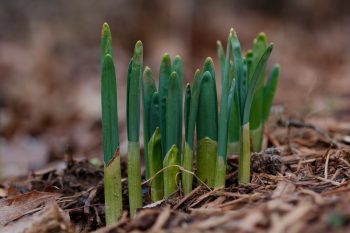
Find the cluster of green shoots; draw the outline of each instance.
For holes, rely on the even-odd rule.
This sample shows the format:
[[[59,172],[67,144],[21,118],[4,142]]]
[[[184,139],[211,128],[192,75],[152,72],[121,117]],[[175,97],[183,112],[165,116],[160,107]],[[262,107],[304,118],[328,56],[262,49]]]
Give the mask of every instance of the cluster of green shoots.
[[[137,42],[128,68],[127,79],[127,122],[128,150],[127,154],[128,184],[130,215],[134,216],[137,209],[142,207],[141,171],[141,161],[139,135],[140,123],[140,100],[142,99],[144,154],[146,169],[146,178],[150,183],[150,192],[152,201],[158,201],[168,197],[180,189],[186,194],[191,193],[193,184],[204,184],[211,188],[224,188],[226,179],[227,152],[239,152],[239,168],[238,183],[250,183],[250,163],[251,141],[253,152],[261,149],[264,123],[268,117],[279,78],[279,65],[274,66],[265,85],[266,64],[273,48],[272,44],[267,44],[266,36],[262,33],[254,40],[253,47],[244,57],[236,34],[232,28],[227,39],[226,53],[220,42],[216,43],[221,71],[221,87],[220,107],[218,101],[214,63],[210,57],[206,59],[201,70],[197,68],[191,84],[187,84],[183,91],[183,64],[180,56],[175,56],[172,62],[169,54],[164,54],[160,64],[158,88],[150,67],[143,68],[143,46],[141,41]],[[117,221],[122,211],[121,170],[120,165],[117,105],[117,88],[115,70],[112,55],[112,41],[109,26],[104,23],[102,31],[101,54],[101,85],[103,142],[105,171],[104,182],[105,187],[106,223],[110,224]],[[197,182],[193,182],[194,176]]]

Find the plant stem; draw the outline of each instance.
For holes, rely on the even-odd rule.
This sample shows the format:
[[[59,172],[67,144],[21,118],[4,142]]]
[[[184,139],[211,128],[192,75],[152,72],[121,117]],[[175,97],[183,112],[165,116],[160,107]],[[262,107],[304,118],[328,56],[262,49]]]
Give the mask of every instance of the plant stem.
[[[197,176],[210,187],[214,187],[215,183],[215,175],[217,151],[217,142],[211,139],[212,138],[205,137],[198,141],[197,158]]]
[[[223,157],[221,156],[217,156],[216,166],[215,173],[215,188],[223,188],[225,187],[226,177],[226,162],[225,162]]]
[[[149,142],[148,148],[149,162],[148,166],[149,166],[150,177],[154,177],[154,180],[151,181],[151,198],[154,202],[162,199],[164,194],[163,189],[163,173],[158,174],[155,178],[156,173],[162,169],[162,165],[161,142],[160,130],[161,129],[157,128],[151,138]]]
[[[239,184],[245,183],[249,183],[250,181],[250,134],[249,123],[247,123],[241,127],[241,133],[240,148],[239,163],[239,167],[238,180]]]
[[[255,152],[259,152],[261,149],[263,137],[263,124],[260,124],[257,128],[253,129],[250,130],[251,141],[252,147],[252,151]]]
[[[163,161],[163,168],[165,168],[164,173],[164,198],[167,198],[172,194],[177,191],[178,187],[178,176],[179,172],[180,172],[178,167],[168,167],[174,165],[179,165],[179,152],[176,145],[174,144],[170,149],[166,155]]]
[[[183,160],[182,165],[185,170],[192,172],[193,166],[193,151],[186,141],[185,141],[183,152]],[[184,195],[186,195],[192,191],[192,185],[193,175],[187,172],[183,172],[182,175],[182,180]]]
[[[142,207],[141,177],[140,154],[140,146],[138,142],[133,142],[129,141],[128,144],[128,157],[127,161],[128,175],[128,185],[129,199],[130,217],[134,217],[137,209]]]
[[[104,186],[105,204],[106,222],[106,226],[117,222],[122,212],[122,203],[121,180],[121,176],[120,159],[119,150],[117,150],[116,153],[110,162],[104,168]]]

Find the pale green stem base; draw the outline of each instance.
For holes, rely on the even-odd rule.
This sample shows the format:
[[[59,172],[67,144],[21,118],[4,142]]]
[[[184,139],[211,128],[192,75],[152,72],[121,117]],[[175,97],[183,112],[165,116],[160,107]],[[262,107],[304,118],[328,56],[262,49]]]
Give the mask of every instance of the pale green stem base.
[[[260,152],[261,150],[263,135],[263,125],[260,125],[259,127],[255,129],[251,129],[250,132],[251,139],[252,145],[252,151],[255,152]]]
[[[239,152],[239,143],[240,145],[239,141],[235,142],[230,142],[228,143],[227,152],[230,154],[234,154]]]
[[[197,175],[200,180],[205,183],[210,187],[214,187],[215,183],[215,171],[216,167],[217,147],[217,142],[207,137],[204,138],[198,141],[197,154]]]
[[[166,168],[172,165],[179,165],[179,152],[176,145],[173,145],[168,152],[165,157],[163,161],[164,175],[164,198],[167,198],[172,194],[177,191],[178,187],[178,179],[179,169],[178,167],[174,167]]]
[[[250,137],[249,122],[241,127],[241,141],[239,159],[239,163],[238,180],[239,184],[245,183],[249,183],[250,181]]]
[[[104,170],[104,182],[105,204],[105,210],[106,224],[109,225],[117,222],[122,212],[122,198],[121,179],[120,158],[119,153],[119,149],[115,155],[109,163],[109,164],[105,165]]]
[[[162,199],[164,194],[163,185],[163,173],[156,174],[162,169],[163,164],[162,162],[161,141],[160,131],[158,127],[152,136],[148,144],[148,158],[149,158],[148,162],[149,169],[148,167],[150,177],[154,178],[151,182],[151,198],[153,202],[154,202],[158,201]]]
[[[130,217],[134,217],[137,209],[142,207],[142,203],[141,182],[141,176],[140,153],[140,146],[138,142],[130,142],[129,140],[128,145],[128,156],[127,160],[128,176],[128,189],[129,197]]]
[[[182,165],[185,170],[192,172],[193,170],[193,151],[187,143],[188,142],[185,142],[183,154],[183,160]],[[183,187],[184,195],[186,195],[192,191],[192,187],[193,175],[188,172],[182,172],[182,183]]]
[[[215,188],[223,188],[225,187],[226,175],[226,164],[223,158],[223,157],[218,155],[217,158],[215,173]]]

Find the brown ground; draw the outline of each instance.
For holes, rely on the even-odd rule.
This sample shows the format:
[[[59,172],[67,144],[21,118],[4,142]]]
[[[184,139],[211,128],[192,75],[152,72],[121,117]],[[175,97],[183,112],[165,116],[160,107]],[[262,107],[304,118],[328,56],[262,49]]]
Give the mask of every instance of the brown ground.
[[[205,231],[230,232],[348,232],[350,228],[349,193],[350,148],[348,139],[344,137],[348,130],[349,125],[334,122],[327,125],[329,131],[323,131],[313,125],[293,120],[279,119],[271,124],[264,144],[271,146],[262,153],[252,155],[252,183],[247,185],[237,185],[237,156],[233,155],[229,157],[229,170],[225,190],[211,190],[202,186],[197,187],[188,196],[182,196],[178,193],[167,200],[154,204],[147,202],[148,186],[144,185],[145,207],[139,210],[137,216],[132,221],[127,214],[127,180],[123,179],[123,190],[125,214],[117,224],[108,228],[102,228],[104,224],[103,189],[102,181],[103,173],[101,169],[86,161],[75,161],[68,158],[63,167],[55,167],[40,170],[31,174],[26,180],[6,182],[1,190],[5,199],[0,200],[0,207],[7,199],[20,198],[32,204],[32,208],[27,209],[23,214],[44,211],[46,217],[52,215],[62,229],[57,232],[68,232],[64,229],[72,228],[72,232],[88,232],[100,228],[100,232],[162,232],[201,232]],[[48,211],[46,206],[53,202],[57,203],[59,208],[65,212],[70,222]],[[22,221],[23,217],[18,219],[5,219],[4,233]],[[43,196],[33,198],[22,195],[32,194],[36,191],[42,192]],[[24,207],[11,202],[12,208],[22,209]],[[34,232],[38,224],[28,228]],[[4,213],[0,209],[0,221]],[[47,224],[43,222],[38,226],[42,227]],[[55,201],[48,202],[53,196]]]

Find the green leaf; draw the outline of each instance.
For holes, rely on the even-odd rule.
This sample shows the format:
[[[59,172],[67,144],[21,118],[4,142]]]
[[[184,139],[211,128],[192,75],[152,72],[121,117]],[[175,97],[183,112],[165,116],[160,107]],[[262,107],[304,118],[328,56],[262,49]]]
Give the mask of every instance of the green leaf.
[[[252,73],[252,68],[253,56],[253,52],[252,50],[248,50],[246,53],[245,62],[246,60],[247,72],[248,86],[250,86],[250,84]]]
[[[189,83],[187,83],[185,93],[184,113],[184,119],[185,137],[185,141],[189,140],[188,139],[188,125],[190,110],[191,92],[191,87]]]
[[[241,50],[240,43],[237,37],[237,35],[235,31],[234,34],[231,40],[232,47],[233,65],[234,63],[235,76],[237,87],[237,92],[238,104],[240,115],[242,115],[244,109],[244,105],[246,97],[247,91],[247,79],[245,75],[244,74],[244,65]],[[241,116],[240,119],[242,119]]]
[[[140,113],[140,82],[142,73],[143,53],[143,49],[142,42],[138,41],[135,46],[133,57],[131,63],[131,69],[129,69],[127,81],[127,127],[128,141],[139,142]]]
[[[248,91],[246,100],[244,105],[243,120],[243,124],[241,125],[244,125],[249,122],[250,110],[253,99],[253,96],[258,79],[261,72],[264,68],[265,67],[269,57],[271,53],[273,48],[273,44],[270,44],[266,49],[259,62],[252,76],[251,83],[251,84]]]
[[[178,114],[179,115],[177,119],[178,119],[178,125],[179,129],[177,132],[177,139],[179,148],[181,148],[182,136],[182,120],[183,114],[182,110],[183,100],[183,65],[181,57],[178,55],[176,55],[174,59],[172,67],[174,72],[176,72],[177,76],[178,88],[179,88],[178,93],[178,97],[177,95],[179,109]]]
[[[128,164],[127,162],[128,170],[128,182],[129,200],[130,214],[133,218],[136,213],[136,209],[142,207],[141,179],[141,170],[139,137],[140,117],[140,84],[142,72],[143,54],[143,49],[142,42],[138,41],[135,46],[133,57],[129,65],[127,83],[127,126],[128,148]]]
[[[149,116],[150,120],[150,124],[149,126],[150,132],[154,132],[158,126],[159,128],[160,126],[160,109],[159,96],[158,92],[154,92],[152,96],[151,104],[150,109],[150,114]]]
[[[262,32],[254,39],[253,43],[252,60],[252,69],[255,70],[259,62],[261,57],[265,51],[268,45],[266,35]],[[265,66],[261,73],[261,76],[258,82],[258,85],[263,85],[265,76],[265,68],[266,68]]]
[[[112,47],[112,41],[111,32],[108,24],[106,23],[104,23],[102,28],[101,37],[101,65],[102,67],[102,63],[105,57],[105,55],[110,54],[113,58]]]
[[[216,96],[215,101],[215,109],[218,109],[217,95],[216,82],[215,68],[214,63],[211,57],[207,57],[204,63],[203,68],[203,75],[207,70],[211,75],[212,79],[214,80],[214,84],[215,88],[213,89],[215,92],[214,96],[215,95]]]
[[[229,146],[228,144],[228,149],[229,153],[234,153],[238,152],[240,136],[240,121],[239,117],[240,115],[238,105],[237,95],[237,91],[238,90],[234,89],[235,93],[234,92],[233,96],[228,99],[232,98],[231,109],[231,110],[229,121],[228,138]],[[235,82],[235,80],[232,81]],[[232,82],[231,85],[232,87]]]
[[[107,54],[104,58],[102,63],[101,78],[101,94],[102,116],[102,125],[104,160],[105,164],[108,164],[117,150],[119,146],[118,122],[117,101],[117,87],[115,74],[115,70],[113,62],[111,55]]]
[[[167,101],[167,97],[164,97],[164,98],[160,100],[160,130],[163,126],[164,131],[163,135],[161,130],[161,132],[162,150],[163,159],[165,156],[167,151],[166,148],[166,117]],[[165,114],[162,114],[163,113]]]
[[[147,169],[148,159],[148,148],[147,150],[149,140],[152,135],[151,136],[152,131],[150,131],[150,110],[153,93],[156,92],[156,87],[152,72],[150,68],[146,67],[143,74],[142,85],[142,103],[143,115],[143,119],[144,151],[144,155],[146,167],[146,177],[149,178],[149,170]]]
[[[178,121],[179,116],[178,112],[180,111],[181,106],[179,106],[178,97],[180,93],[180,91],[177,73],[176,72],[172,72],[170,76],[169,82],[168,93],[166,104],[166,151],[168,151],[174,144],[178,147],[176,148],[181,148],[181,141],[178,140],[178,132],[181,131],[182,125],[179,125],[179,119]]]
[[[144,131],[145,139],[147,143],[152,135],[152,133],[149,126],[150,124],[150,110],[152,99],[153,94],[157,91],[154,79],[153,80],[153,75],[152,70],[148,67],[146,65],[146,67],[143,74],[142,85],[142,99],[143,115]]]
[[[189,132],[188,134],[189,126],[189,122],[191,106],[191,87],[189,83],[187,83],[186,87],[185,96],[184,113],[185,135],[185,141],[183,151],[182,165],[184,169],[190,172],[192,172],[193,162],[193,151],[192,149],[187,142],[189,137]],[[191,173],[186,172],[182,172],[182,180],[183,190],[185,195],[191,192],[192,190],[192,181],[193,177]]]
[[[266,63],[265,66],[261,69],[253,95],[254,95],[252,104],[251,109],[250,119],[249,121],[251,130],[255,130],[261,128],[262,128],[263,120],[262,113],[263,115],[263,108],[264,86],[264,81],[265,77]],[[266,37],[264,33],[260,33],[258,37],[254,40],[253,49],[252,70],[253,72],[256,68],[258,64],[260,59],[263,55],[265,51],[267,46],[267,42]],[[252,71],[250,75],[253,75]]]
[[[229,82],[230,56],[231,52],[230,54],[231,49],[230,42],[232,39],[233,28],[232,30],[231,28],[228,38],[227,48],[226,51],[225,66],[224,73],[222,78],[223,82],[222,84],[221,99],[219,117],[218,141],[218,155],[223,157],[223,159],[226,165],[227,148],[227,144],[228,124],[228,106],[229,88],[230,90]]]
[[[264,123],[268,119],[270,112],[273,100],[277,87],[279,79],[280,67],[277,63],[272,69],[268,80],[266,85],[264,89],[264,96],[263,115],[263,119]]]
[[[166,126],[165,118],[166,111],[165,113],[166,105],[166,100],[168,93],[169,80],[171,72],[172,72],[172,67],[171,60],[169,54],[165,53],[162,58],[160,66],[159,79],[159,85],[158,92],[159,90],[160,111],[160,128],[162,141],[166,142]],[[162,142],[162,147],[163,155],[164,157],[167,150],[166,149],[166,144]]]
[[[102,135],[104,158],[104,180],[105,200],[106,224],[108,225],[117,222],[122,212],[122,202],[121,179],[119,148],[118,114],[117,109],[117,89],[114,64],[111,55],[106,54],[101,62],[101,94],[102,116]]]
[[[219,60],[220,66],[221,76],[222,78],[224,73],[225,67],[225,55],[222,44],[220,41],[217,41],[216,46],[217,44],[217,52]],[[220,81],[223,82],[223,80]]]
[[[207,137],[217,142],[218,134],[218,118],[217,101],[215,80],[211,75],[209,71],[205,71],[202,77],[201,85],[200,90],[198,107],[197,120],[196,125],[197,123],[196,131],[197,129],[197,141],[206,137]]]
[[[200,91],[201,81],[201,73],[199,69],[197,69],[194,75],[194,77],[191,92],[191,97],[189,114],[188,121],[188,125],[187,136],[188,134],[187,143],[193,151],[194,134],[196,120],[198,108],[198,104]]]

